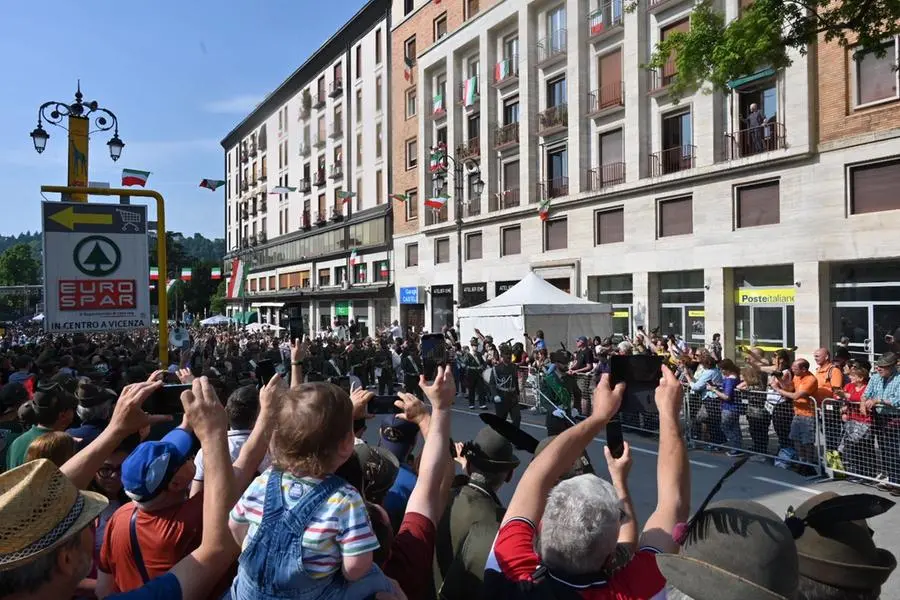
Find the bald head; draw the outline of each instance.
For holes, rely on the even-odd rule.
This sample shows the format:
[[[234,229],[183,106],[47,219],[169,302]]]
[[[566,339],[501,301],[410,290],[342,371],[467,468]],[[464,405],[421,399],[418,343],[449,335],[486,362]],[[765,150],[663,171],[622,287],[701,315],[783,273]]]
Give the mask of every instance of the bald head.
[[[825,347],[817,349],[814,353],[814,360],[818,366],[822,366],[830,362],[831,358],[830,351]]]

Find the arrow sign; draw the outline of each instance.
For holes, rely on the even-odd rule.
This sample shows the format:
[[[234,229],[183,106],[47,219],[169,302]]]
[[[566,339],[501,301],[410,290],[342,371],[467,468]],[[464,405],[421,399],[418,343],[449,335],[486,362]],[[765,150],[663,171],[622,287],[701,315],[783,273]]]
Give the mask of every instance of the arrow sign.
[[[49,219],[72,231],[75,229],[75,226],[80,224],[87,225],[113,225],[113,216],[110,214],[91,214],[77,213],[74,207],[68,207],[49,216]]]

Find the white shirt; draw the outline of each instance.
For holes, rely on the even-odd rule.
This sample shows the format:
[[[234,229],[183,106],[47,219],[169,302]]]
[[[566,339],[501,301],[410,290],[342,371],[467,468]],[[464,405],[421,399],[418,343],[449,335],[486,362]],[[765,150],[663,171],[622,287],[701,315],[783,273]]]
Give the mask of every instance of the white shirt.
[[[401,338],[403,337],[402,332],[402,330],[399,325],[393,325],[390,330],[390,334],[392,339]]]
[[[232,463],[235,462],[240,454],[241,449],[249,437],[251,430],[229,430],[227,433],[227,440]],[[196,470],[194,480],[203,482],[204,478],[203,457],[203,450],[199,449],[194,461]],[[257,470],[260,474],[271,466],[271,461],[267,453]]]

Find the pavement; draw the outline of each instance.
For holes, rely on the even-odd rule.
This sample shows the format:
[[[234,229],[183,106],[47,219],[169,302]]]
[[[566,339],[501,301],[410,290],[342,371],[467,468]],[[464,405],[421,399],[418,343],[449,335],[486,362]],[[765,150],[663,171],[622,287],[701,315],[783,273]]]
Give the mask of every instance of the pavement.
[[[889,498],[890,495],[870,487],[843,481],[803,477],[792,471],[777,468],[771,465],[749,461],[725,483],[716,498],[743,498],[757,501],[782,516],[790,506],[796,507],[812,495],[831,490],[840,494],[873,493]],[[643,523],[652,512],[656,502],[656,468],[658,449],[656,440],[626,430],[625,437],[632,450],[633,464],[629,479],[629,484],[638,519]],[[689,453],[691,472],[691,505],[693,511],[735,460],[722,454],[692,449]],[[900,506],[870,521],[869,525],[875,532],[876,544],[889,550],[900,558],[900,535],[889,533],[900,530]],[[451,437],[457,441],[471,440],[484,425],[478,415],[480,411],[470,411],[459,397],[454,408]],[[587,449],[596,474],[608,480],[609,476],[603,452],[604,439],[597,437]],[[516,471],[510,484],[504,485],[498,493],[504,503],[508,502],[532,456],[524,452],[516,451],[522,463]],[[522,429],[539,440],[546,436],[542,418],[523,410]],[[883,587],[882,598],[900,598],[900,576],[895,572]],[[364,436],[369,443],[377,443],[379,418],[375,418]]]

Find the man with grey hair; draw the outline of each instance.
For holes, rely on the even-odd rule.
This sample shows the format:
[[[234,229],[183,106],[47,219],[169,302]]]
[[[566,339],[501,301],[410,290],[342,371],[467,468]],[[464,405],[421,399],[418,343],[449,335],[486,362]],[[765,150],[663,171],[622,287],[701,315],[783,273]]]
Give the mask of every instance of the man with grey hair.
[[[678,551],[672,536],[676,524],[687,521],[690,498],[689,467],[679,419],[683,396],[679,382],[667,367],[663,367],[663,376],[655,394],[660,426],[660,449],[657,475],[658,505],[646,524],[638,542],[637,529],[625,480],[630,462],[627,452],[617,461],[606,451],[613,485],[587,474],[555,484],[591,442],[615,416],[621,404],[626,384],[620,383],[611,389],[608,374],[604,374],[593,395],[593,412],[586,420],[560,434],[529,466],[516,489],[494,544],[485,575],[485,596],[500,598],[580,597],[585,599],[658,600],[665,598],[665,581],[656,565],[656,553]]]
[[[80,378],[75,394],[78,403],[76,407],[76,413],[81,423],[79,427],[67,429],[67,433],[74,438],[79,450],[84,448],[100,435],[107,425],[112,414],[113,404],[116,399],[116,394],[110,390],[99,387],[86,378]]]

